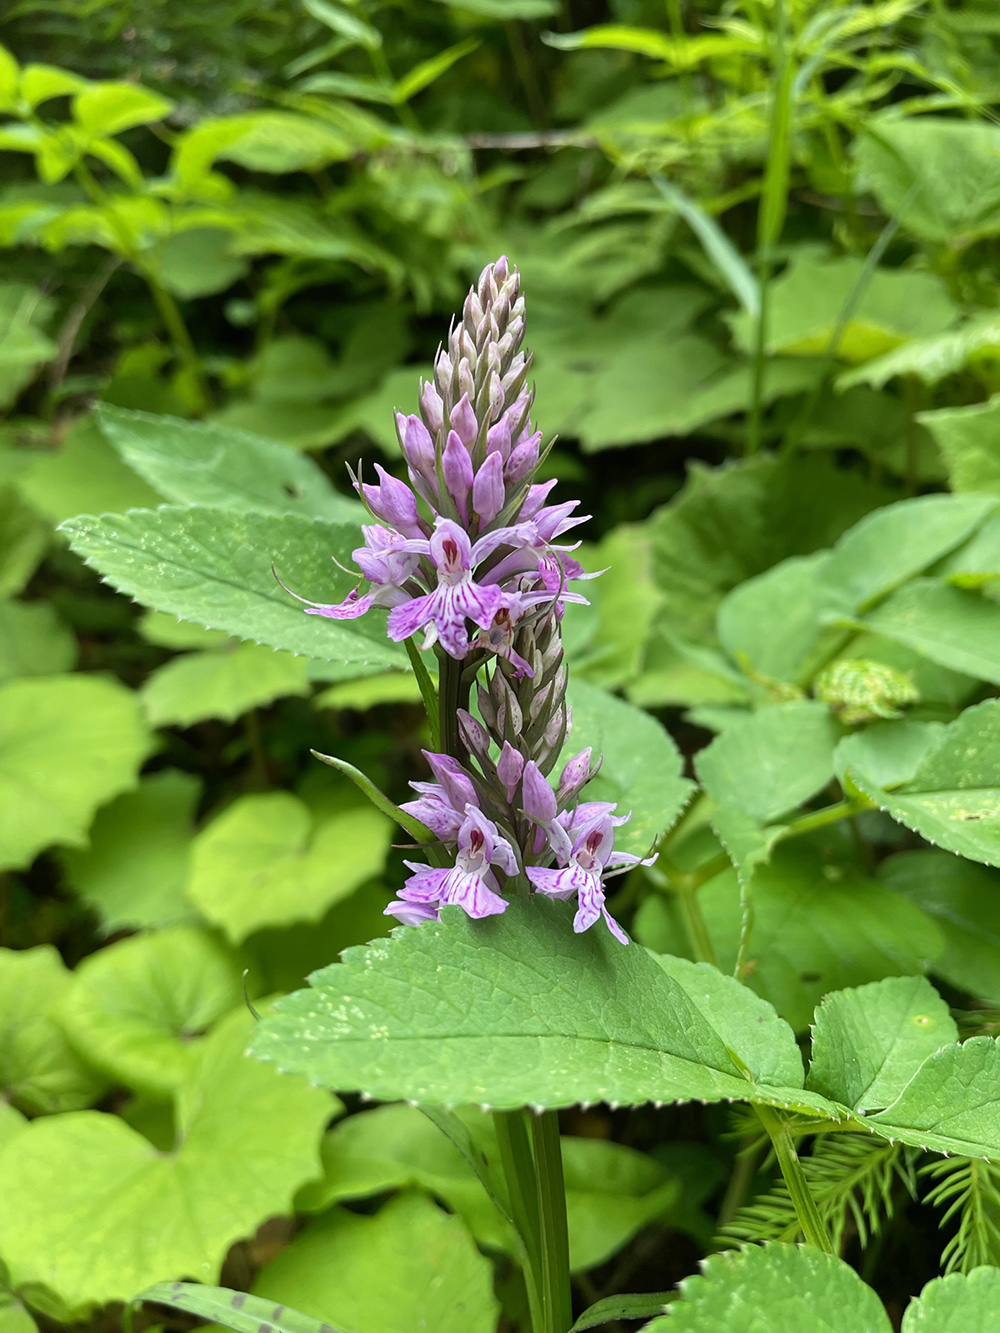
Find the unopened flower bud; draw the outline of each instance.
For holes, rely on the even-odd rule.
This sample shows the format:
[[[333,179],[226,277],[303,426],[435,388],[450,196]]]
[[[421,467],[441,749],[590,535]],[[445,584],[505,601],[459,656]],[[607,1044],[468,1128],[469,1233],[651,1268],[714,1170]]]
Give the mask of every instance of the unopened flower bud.
[[[481,684],[477,684],[477,699],[479,711],[487,726],[495,729],[497,717],[496,705],[489,692]]]
[[[455,431],[451,430],[448,434],[446,445],[442,457],[442,470],[448,490],[455,502],[464,522],[468,516],[467,502],[469,490],[473,481],[473,468],[468,450]]]
[[[417,510],[416,497],[407,485],[385,471],[379,464],[375,464],[375,469],[379,476],[379,485],[360,484],[360,490],[372,513],[407,537],[422,537],[424,533]]]
[[[488,429],[486,439],[487,454],[497,452],[505,464],[508,460],[511,450],[511,430],[510,415],[508,411],[495,424]]]
[[[490,523],[502,509],[505,502],[506,492],[503,476],[503,465],[500,453],[489,453],[475,476],[473,483],[473,509],[483,525]]]
[[[468,394],[464,394],[451,412],[450,426],[465,446],[471,447],[477,439],[479,430],[479,424],[470,402]]]
[[[471,780],[455,759],[450,756],[426,751],[422,751],[437,781],[444,791],[448,800],[456,811],[462,812],[468,804],[478,805],[475,789]]]
[[[527,815],[542,825],[546,825],[554,819],[557,812],[557,802],[555,793],[535,762],[530,761],[525,764],[521,785],[523,809]]]
[[[490,745],[489,735],[481,723],[464,709],[459,709],[457,713],[460,732],[464,744],[469,751],[481,758],[488,758]]]
[[[422,384],[419,400],[422,413],[427,426],[430,431],[436,432],[442,429],[443,423],[443,402],[432,380]]]
[[[408,416],[398,413],[396,417],[397,429],[402,449],[407,461],[414,470],[429,478],[434,478],[435,454],[433,441],[421,418],[414,414]]]
[[[505,467],[504,474],[507,484],[512,487],[517,485],[531,474],[538,465],[539,459],[539,446],[542,432],[537,432],[512,450]]]
[[[563,768],[559,779],[557,795],[560,805],[569,801],[584,787],[590,778],[590,766],[592,754],[591,746],[569,759]]]
[[[513,801],[515,792],[521,777],[525,764],[524,756],[508,742],[504,741],[501,753],[496,766],[499,779],[505,788],[509,801]]]

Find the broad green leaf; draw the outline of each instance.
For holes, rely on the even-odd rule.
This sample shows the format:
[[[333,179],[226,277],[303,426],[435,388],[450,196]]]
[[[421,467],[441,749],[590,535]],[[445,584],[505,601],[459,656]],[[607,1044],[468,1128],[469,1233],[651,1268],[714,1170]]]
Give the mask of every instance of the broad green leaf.
[[[644,855],[656,839],[677,821],[695,786],[682,776],[683,758],[664,726],[648,714],[588,682],[575,680],[570,685],[568,697],[573,710],[573,727],[564,751],[565,758],[591,745],[595,756],[603,754],[603,765],[597,778],[587,786],[587,799],[616,801],[622,814],[632,812],[632,820],[616,834],[616,845],[623,850]]]
[[[459,1150],[418,1109],[397,1104],[345,1119],[328,1133],[323,1145],[324,1179],[303,1189],[295,1204],[300,1210],[319,1212],[335,1202],[371,1197],[387,1191],[415,1186],[429,1191],[462,1217],[480,1244],[513,1251],[513,1238]],[[567,1204],[571,1266],[574,1271],[584,1271],[612,1257],[640,1227],[672,1211],[680,1193],[677,1179],[664,1167],[644,1154],[612,1141],[566,1137],[561,1140]],[[499,1162],[493,1125],[481,1112],[462,1111],[462,1120],[473,1131],[476,1148],[488,1162]]]
[[[209,920],[221,927],[236,944],[261,927],[317,920],[332,906],[382,870],[393,825],[368,805],[352,806],[314,822],[306,805],[287,791],[240,797],[200,833],[194,841],[188,896]]]
[[[876,1293],[843,1261],[814,1248],[778,1243],[713,1254],[703,1263],[701,1273],[681,1282],[681,1299],[671,1306],[670,1314],[647,1325],[645,1333],[741,1333],[757,1333],[766,1326],[768,1333],[891,1333],[892,1325]]]
[[[73,1051],[51,1014],[72,984],[72,978],[53,946],[42,945],[22,950],[0,949],[0,1088],[3,1098],[34,1115],[82,1109],[97,1100],[107,1087],[103,1078]]]
[[[657,29],[617,24],[597,24],[579,32],[567,33],[546,33],[545,40],[547,44],[562,50],[601,48],[627,51],[661,60],[672,68],[689,69],[704,61],[757,48],[757,42],[734,36],[707,34],[694,37],[669,35]]]
[[[864,261],[848,257],[826,260],[810,250],[794,257],[788,267],[770,287],[767,352],[799,356],[824,356],[847,303],[864,272]],[[915,337],[938,333],[958,314],[942,281],[929,273],[902,269],[876,269],[864,287],[863,293],[837,343],[836,356],[851,363],[867,361]],[[742,313],[729,318],[740,347],[749,352],[753,347],[754,325],[750,317]]]
[[[247,274],[249,266],[245,258],[232,254],[233,232],[221,227],[189,227],[167,237],[148,254],[147,260],[153,266],[162,285],[179,298],[188,299],[221,293]]]
[[[234,642],[233,637],[222,631],[208,630],[192,623],[180,620],[166,612],[145,611],[139,619],[137,627],[143,638],[154,644],[175,650],[206,649],[227,646]]]
[[[14,1107],[10,1102],[3,1100],[0,1104],[0,1147],[29,1124],[27,1117]]]
[[[0,1184],[6,1204],[0,1219],[0,1245],[16,1285],[45,1289],[78,1314],[111,1301],[128,1301],[151,1284],[184,1275],[215,1281],[228,1248],[237,1240],[251,1235],[264,1220],[288,1212],[295,1190],[318,1172],[318,1142],[334,1108],[329,1095],[244,1058],[244,1050],[253,1019],[238,1011],[222,1022],[203,1045],[195,1074],[177,1093],[178,1138],[175,1148],[164,1153],[114,1115],[95,1112],[72,1113],[35,1121],[0,1153]]]
[[[93,84],[77,93],[73,101],[73,114],[76,121],[86,130],[96,136],[114,136],[127,129],[161,119],[169,113],[173,104],[165,98],[134,83],[101,82]]]
[[[250,433],[226,427],[104,406],[97,415],[101,430],[129,466],[169,501],[176,503],[278,514],[291,513],[360,525],[366,514],[358,502],[338,494],[314,461],[284,445]]]
[[[974,1037],[962,1044],[947,1045],[924,1061],[894,1102],[885,1109],[866,1117],[866,1123],[882,1136],[936,1152],[1000,1159],[1000,1046],[990,1037]]]
[[[882,862],[878,870],[879,880],[929,915],[937,924],[946,944],[943,951],[933,960],[932,971],[958,989],[1000,1004],[1000,875],[997,871],[942,851],[926,850],[899,853]]]
[[[902,1333],[992,1333],[1000,1321],[1000,1271],[991,1267],[979,1267],[968,1273],[957,1273],[934,1279],[925,1285],[919,1297],[908,1306],[903,1316]]]
[[[947,1005],[924,977],[891,977],[862,987],[829,993],[817,1009],[812,1034],[812,1055],[807,1085],[814,1090],[861,1113],[886,1107],[895,1100],[926,1058],[947,1044],[958,1041],[958,1032]]]
[[[474,923],[458,909],[444,908],[441,922],[396,931],[388,940],[344,953],[344,962],[313,975],[311,989],[283,999],[256,1030],[253,1053],[332,1088],[362,1089],[379,1098],[506,1107],[604,1101],[631,1104],[647,1101],[735,1098],[814,1108],[822,1115],[832,1114],[828,1104],[797,1089],[757,1081],[757,1051],[737,1050],[750,1076],[737,1066],[722,1036],[692,1003],[684,989],[644,950],[618,945],[606,930],[573,935],[568,905],[535,899],[510,901],[503,915]],[[787,1042],[787,1030],[774,1027],[774,1043]]]
[[[0,596],[10,596],[21,591],[36,569],[51,542],[50,524],[25,500],[18,489],[9,483],[0,485]]]
[[[0,688],[0,805],[6,813],[0,833],[0,867],[19,868],[30,863],[38,852],[53,844],[82,846],[91,817],[99,806],[135,785],[138,769],[148,751],[149,739],[134,695],[118,683],[89,674],[11,681]]]
[[[37,1333],[37,1325],[35,1320],[21,1301],[12,1295],[0,1290],[0,1333]]]
[[[260,1333],[262,1326],[267,1325],[278,1333],[345,1333],[344,1329],[336,1329],[325,1320],[315,1319],[278,1305],[273,1301],[241,1291],[192,1283],[173,1282],[154,1285],[136,1297],[134,1301],[167,1306],[240,1333]]]
[[[661,598],[653,581],[649,530],[645,524],[628,524],[617,527],[593,547],[580,552],[578,557],[588,571],[605,570],[601,577],[588,584],[588,596],[593,608],[569,607],[563,630],[568,653],[574,664],[574,674],[606,689],[616,689],[639,674],[650,629]],[[590,630],[584,646],[574,652],[569,641],[575,613],[586,619]]]
[[[0,46],[0,104],[5,111],[13,110],[16,105],[17,96],[21,77],[21,69],[15,57],[4,47]]]
[[[187,189],[197,188],[217,160],[229,161],[253,171],[277,174],[298,171],[317,170],[351,155],[355,145],[334,128],[316,119],[286,111],[264,110],[226,116],[204,118],[180,137],[173,155],[172,168],[181,185]]]
[[[833,778],[833,752],[841,731],[824,704],[808,701],[771,705],[734,722],[697,756],[696,771],[707,792],[721,805],[737,807],[761,822],[771,822],[817,794]]]
[[[919,578],[903,586],[868,613],[860,623],[865,628],[904,644],[943,666],[1000,685],[1000,618],[996,605],[976,592],[954,587],[934,578]]]
[[[580,421],[578,433],[586,451],[592,452],[608,447],[640,443],[666,436],[691,434],[705,424],[748,408],[753,392],[749,368],[727,361],[714,345],[696,333],[678,337],[668,349],[645,345],[609,356],[593,381],[594,405]],[[815,363],[794,359],[768,361],[761,398],[765,403],[809,389],[817,375]]]
[[[500,1313],[493,1292],[491,1263],[479,1252],[460,1219],[447,1215],[425,1196],[409,1195],[390,1201],[373,1216],[359,1216],[338,1208],[309,1224],[276,1259],[264,1267],[254,1284],[255,1293],[348,1329],[400,1333],[424,1328],[439,1333],[493,1333]]]
[[[350,42],[359,44],[368,49],[378,49],[382,43],[381,33],[374,27],[353,14],[342,4],[334,3],[329,0],[302,0],[303,8],[313,17]]]
[[[143,779],[135,791],[125,793],[99,811],[90,830],[87,848],[66,850],[61,858],[74,891],[98,914],[103,934],[113,934],[120,930],[175,925],[191,919],[196,913],[183,894],[189,873],[190,846],[201,783],[192,775],[168,768]]]
[[[193,926],[178,926],[120,940],[85,959],[76,970],[74,984],[63,997],[56,1017],[73,1044],[111,1079],[137,1091],[168,1093],[183,1084],[196,1064],[201,1043],[195,1040],[224,1014],[238,1007],[242,1000],[241,974],[235,957],[208,932]]]
[[[823,656],[821,608],[817,592],[818,578],[830,557],[828,552],[817,552],[809,556],[792,556],[767,571],[741,583],[724,598],[719,608],[717,627],[720,641],[732,658],[746,668],[774,681],[801,684],[810,678]]]
[[[1000,493],[1000,456],[996,448],[997,431],[1000,426],[1000,394],[983,404],[941,409],[920,414],[919,420],[931,433],[944,456],[953,490],[960,492],[980,491],[995,494]]]
[[[818,574],[818,582],[834,608],[849,611],[865,611],[876,600],[887,595],[963,542],[996,508],[996,501],[980,496],[927,495],[886,506],[865,517],[841,538]]]
[[[60,619],[54,607],[45,602],[23,602],[0,600],[0,682],[17,677],[51,675],[70,671],[76,663],[77,645],[75,637]]]
[[[876,785],[855,769],[848,769],[848,778],[885,812],[932,843],[974,861],[1000,866],[1000,701],[990,700],[964,711],[956,720],[947,726],[925,756],[911,779],[890,792]]]
[[[957,244],[1000,233],[1000,129],[985,122],[929,116],[899,118],[887,113],[867,123],[866,130],[855,142],[855,155],[863,181],[873,192],[886,216],[899,216],[903,228],[928,241],[944,244]]]
[[[175,725],[185,727],[207,718],[220,718],[231,722],[252,708],[266,705],[281,697],[309,693],[308,663],[305,659],[249,642],[234,642],[232,646],[188,654],[168,662],[149,677],[139,692],[147,717],[152,726]]]
[[[161,496],[125,465],[106,441],[92,418],[85,418],[74,424],[57,452],[39,456],[30,471],[18,478],[18,487],[37,510],[56,523],[81,513],[124,510],[136,506],[155,506],[161,502]]]
[[[789,556],[802,555],[831,546],[844,531],[886,498],[885,493],[863,484],[856,475],[839,470],[824,458],[780,459],[767,455],[711,470],[698,462],[690,465],[687,482],[674,500],[654,514],[649,523],[654,575],[666,601],[664,613],[676,634],[685,639],[700,640],[711,634],[717,609],[723,595],[749,577],[762,573]]]
[[[234,512],[197,506],[188,508],[162,506],[156,511],[136,510],[126,515],[83,516],[62,526],[76,552],[116,587],[157,610],[168,611],[183,619],[313,658],[370,665],[403,666],[407,662],[403,648],[388,641],[378,612],[345,624],[304,614],[302,607],[275,581],[271,564],[296,594],[327,603],[342,600],[355,582],[333,564],[334,558],[346,565],[357,542],[357,529],[348,524],[330,524],[300,516]]]
[[[943,723],[928,723],[906,720],[877,722],[847,736],[840,741],[834,753],[834,764],[838,779],[843,785],[848,772],[859,773],[869,782],[880,787],[896,787],[912,779],[927,753],[938,744],[945,728]]]
[[[925,972],[944,946],[936,923],[909,902],[864,875],[851,859],[849,842],[822,845],[805,837],[774,847],[768,864],[758,864],[748,879],[752,921],[745,981],[799,1032],[810,1025],[815,1007],[826,993],[893,975],[910,975]],[[720,969],[731,973],[736,961],[742,913],[737,873],[728,870],[699,889],[699,900]],[[672,946],[666,937],[656,941],[658,946]],[[683,949],[687,946],[680,939],[672,947]]]
[[[363,711],[376,706],[399,703],[419,703],[421,699],[419,685],[413,672],[400,672],[382,673],[334,684],[316,696],[314,703],[317,708],[344,709]]]
[[[958,327],[933,336],[916,338],[840,376],[836,387],[842,391],[863,383],[879,389],[896,376],[913,376],[929,385],[935,385],[943,379],[981,361],[987,368],[1000,342],[1000,321],[992,313],[968,320]],[[918,413],[917,420],[925,424],[937,413]]]

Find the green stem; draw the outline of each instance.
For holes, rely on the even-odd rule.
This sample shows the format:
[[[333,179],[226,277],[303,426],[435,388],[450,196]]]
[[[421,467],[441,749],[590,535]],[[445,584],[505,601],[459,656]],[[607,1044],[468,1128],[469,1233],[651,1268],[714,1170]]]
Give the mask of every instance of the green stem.
[[[698,889],[706,882],[730,866],[730,859],[723,852],[693,871],[684,872],[661,856],[660,867],[664,883],[674,895],[691,951],[696,961],[717,965],[714,950],[708,930],[697,896]],[[651,876],[656,883],[658,875]]]
[[[565,1189],[557,1112],[547,1111],[531,1118],[540,1238],[540,1289],[544,1333],[566,1333],[573,1322]]]
[[[518,78],[521,84],[531,117],[537,126],[542,129],[548,129],[549,125],[545,99],[540,88],[535,69],[520,26],[516,19],[504,23],[505,31]]]
[[[438,652],[439,672],[439,740],[440,752],[455,757],[459,757],[459,737],[457,711],[460,705],[462,686],[462,663],[451,657],[442,650]]]
[[[523,1270],[529,1305],[533,1333],[546,1333],[539,1280],[541,1233],[538,1211],[538,1195],[535,1184],[535,1168],[526,1123],[529,1112],[521,1109],[513,1111],[495,1111],[493,1117],[501,1164],[506,1182],[512,1220],[527,1253],[527,1262]]]
[[[122,223],[114,207],[114,202],[81,159],[74,168],[74,177],[94,204],[103,209],[118,239],[119,252],[136,270],[146,283],[162,321],[173,343],[179,359],[187,372],[197,399],[197,409],[204,412],[212,405],[200,360],[179,308],[173,297],[160,283],[154,272],[136,248],[128,231]]]
[[[807,814],[791,822],[779,836],[777,840],[782,841],[806,834],[840,821],[870,807],[871,803],[854,799],[840,801],[821,810]]]
[[[808,1183],[787,1121],[771,1108],[764,1105],[755,1105],[754,1109],[771,1141],[777,1161],[794,1207],[799,1225],[806,1243],[828,1254],[835,1254],[828,1230],[808,1187]]]

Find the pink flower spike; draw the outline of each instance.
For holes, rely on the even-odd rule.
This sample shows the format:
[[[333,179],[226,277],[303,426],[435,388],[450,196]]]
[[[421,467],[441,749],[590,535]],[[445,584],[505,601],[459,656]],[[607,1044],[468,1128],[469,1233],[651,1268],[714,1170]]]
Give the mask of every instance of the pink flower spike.
[[[413,872],[400,891],[400,897],[404,902],[427,906],[459,905],[470,917],[477,918],[503,913],[508,905],[498,892],[499,886],[491,867],[496,864],[508,874],[517,874],[518,863],[512,846],[499,832],[496,826],[474,806],[469,806],[458,834],[455,866],[448,868],[433,868],[409,861],[404,862]]]
[[[506,791],[509,802],[513,801],[515,793],[523,771],[525,763],[524,756],[508,742],[504,741],[501,753],[496,764],[497,774]]]
[[[443,427],[443,402],[432,380],[422,385],[419,397],[420,406],[425,420],[430,430],[436,432]]]
[[[522,780],[522,802],[525,813],[543,827],[547,827],[555,818],[557,811],[556,794],[533,760],[525,764]]]
[[[366,613],[371,607],[373,603],[373,594],[361,595],[359,589],[355,588],[348,595],[341,604],[334,604],[310,606],[305,607],[305,613],[338,620],[345,619],[354,619]]]
[[[496,452],[504,465],[511,453],[511,429],[509,413],[505,413],[503,417],[488,429],[486,438],[487,456]]]
[[[397,413],[397,428],[402,449],[409,465],[428,480],[433,482],[435,474],[435,451],[433,441],[425,425],[417,415],[413,414],[407,417]]]
[[[535,516],[543,506],[547,498],[557,483],[556,478],[544,483],[536,484],[530,487],[519,516],[519,521],[524,521]]]

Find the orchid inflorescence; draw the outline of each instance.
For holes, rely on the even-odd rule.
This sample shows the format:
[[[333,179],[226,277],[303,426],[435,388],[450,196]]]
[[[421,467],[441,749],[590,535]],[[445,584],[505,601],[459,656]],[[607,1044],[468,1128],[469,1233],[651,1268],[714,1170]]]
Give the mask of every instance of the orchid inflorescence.
[[[598,767],[587,748],[564,763],[556,789],[548,782],[571,728],[561,630],[565,602],[587,600],[570,586],[588,576],[559,538],[587,519],[574,513],[580,501],[548,504],[555,481],[534,481],[546,453],[530,420],[534,392],[526,385],[532,354],[522,350],[526,314],[517,271],[502,257],[484,270],[435,361],[433,379],[420,385],[419,414],[396,416],[397,434],[407,466],[409,485],[377,466],[378,484],[353,483],[376,523],[363,527],[364,544],[352,553],[363,579],[340,604],[309,604],[308,614],[351,620],[376,607],[389,608],[387,635],[399,643],[423,631],[422,649],[436,648],[442,674],[455,678],[451,753],[425,753],[435,781],[413,783],[418,798],[400,807],[436,837],[431,859],[448,865],[405,862],[412,873],[385,912],[412,926],[437,918],[440,906],[455,903],[476,919],[505,911],[505,890],[578,901],[574,930],[583,931],[603,916],[616,939],[629,941],[605,908],[604,875],[639,864],[640,858],[614,850],[614,829],[628,820],[611,803],[578,799]],[[469,710],[474,680],[478,718]]]

